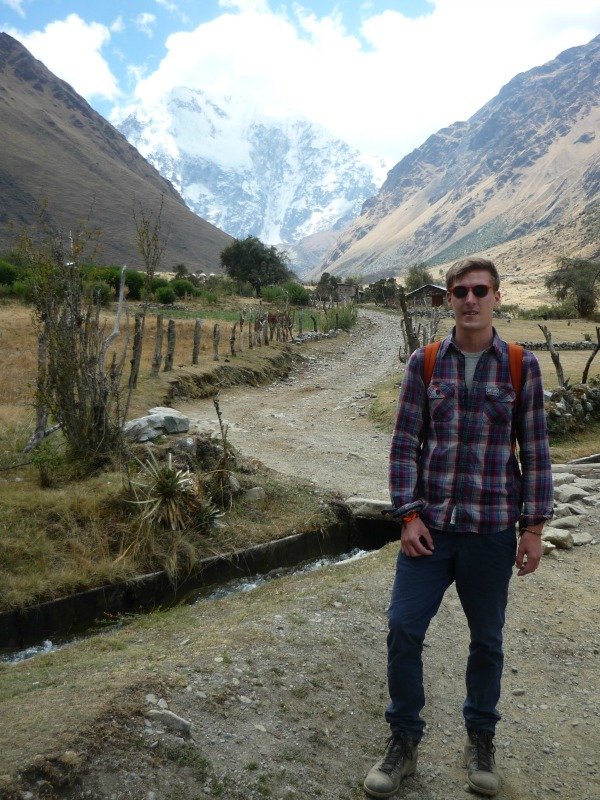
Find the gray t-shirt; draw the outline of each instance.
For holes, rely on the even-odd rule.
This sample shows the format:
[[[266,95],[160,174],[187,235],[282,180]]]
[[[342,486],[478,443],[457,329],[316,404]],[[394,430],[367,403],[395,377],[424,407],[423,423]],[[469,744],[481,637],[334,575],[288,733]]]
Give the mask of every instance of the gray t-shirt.
[[[474,353],[461,351],[465,359],[465,383],[470,393],[472,387],[474,374],[479,360],[484,351],[476,352]]]

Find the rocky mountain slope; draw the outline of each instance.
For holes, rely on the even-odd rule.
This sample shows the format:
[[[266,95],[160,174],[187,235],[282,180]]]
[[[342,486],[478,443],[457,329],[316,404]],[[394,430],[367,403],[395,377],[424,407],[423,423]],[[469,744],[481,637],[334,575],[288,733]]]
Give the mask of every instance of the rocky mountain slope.
[[[149,213],[157,213],[163,197],[162,231],[168,237],[162,267],[168,269],[183,262],[191,269],[220,270],[219,253],[232,240],[229,236],[190,211],[172,185],[157,172],[116,129],[92,109],[69,85],[56,77],[18,42],[5,33],[0,33],[0,220],[0,249],[13,247],[17,229],[38,224],[40,209],[47,202],[45,218],[51,225],[69,230],[86,218],[101,231],[99,258],[105,262],[124,262],[133,267],[142,264],[136,248],[133,212],[141,204]]]
[[[557,255],[596,256],[599,252],[598,224],[600,213],[600,36],[586,45],[568,50],[549,63],[517,76],[467,122],[457,122],[431,136],[425,143],[401,160],[390,172],[378,195],[364,204],[361,215],[340,238],[320,269],[341,276],[357,272],[371,278],[401,274],[412,264],[424,260],[434,266],[474,253],[492,252],[502,270],[528,264],[528,278],[553,265]]]
[[[243,111],[232,101],[218,105],[203,91],[177,86],[151,104],[131,109],[117,126],[128,139],[180,192],[191,209],[237,238],[253,235],[268,243],[291,248],[292,265],[300,274],[310,265],[316,265],[332,243],[332,235],[322,243],[318,236],[308,247],[295,248],[306,237],[332,230],[339,232],[359,213],[364,201],[376,193],[374,167],[342,141],[333,139],[312,123],[300,119],[276,120]]]

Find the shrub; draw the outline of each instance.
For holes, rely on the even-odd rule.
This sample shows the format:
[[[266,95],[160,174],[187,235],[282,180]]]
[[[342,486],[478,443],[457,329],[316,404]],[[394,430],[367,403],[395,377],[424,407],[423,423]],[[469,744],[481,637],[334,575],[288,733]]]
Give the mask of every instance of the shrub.
[[[0,285],[9,286],[13,285],[19,274],[19,270],[13,265],[0,259]]]
[[[542,305],[534,309],[521,311],[520,316],[523,319],[538,320],[561,319],[576,319],[580,317],[574,304],[570,302],[563,302],[550,306],[546,305]]]
[[[195,294],[196,290],[193,284],[188,279],[176,278],[169,282],[168,284],[178,297],[181,298]]]
[[[268,302],[275,302],[285,300],[286,296],[282,287],[282,286],[269,285],[261,288],[260,293],[261,298]]]
[[[97,281],[89,281],[84,283],[84,293],[87,298],[92,299],[103,307],[107,307],[114,295],[114,291],[110,285],[103,281],[95,280]]]
[[[212,305],[217,305],[219,301],[219,296],[216,292],[212,291],[207,291],[200,295],[207,304]]]
[[[289,282],[281,285],[286,292],[290,302],[296,305],[308,305],[310,297],[309,291],[303,285],[293,282]]]
[[[158,288],[155,294],[157,301],[164,305],[170,304],[174,303],[177,298],[177,296],[174,291],[171,287],[167,285]]]
[[[169,281],[167,279],[160,277],[156,277],[152,279],[151,286],[151,290],[154,294],[158,289],[169,285]]]

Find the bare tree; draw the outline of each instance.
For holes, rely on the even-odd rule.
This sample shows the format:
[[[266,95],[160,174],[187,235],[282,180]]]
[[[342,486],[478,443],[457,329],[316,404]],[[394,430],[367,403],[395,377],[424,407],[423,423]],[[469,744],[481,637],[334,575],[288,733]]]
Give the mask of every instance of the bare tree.
[[[546,326],[540,324],[538,326],[544,335],[548,349],[556,371],[559,384],[559,387],[564,387],[565,383],[564,374],[559,355],[555,349],[552,340],[552,335]]]
[[[588,378],[589,370],[594,359],[600,349],[600,327],[596,326],[597,343],[595,346],[586,363],[583,373],[581,383],[585,384]]]
[[[34,308],[33,312],[38,338],[38,374],[36,399],[37,417],[36,431],[27,446],[30,450],[47,435],[46,424],[51,417],[62,430],[70,457],[92,469],[110,459],[122,446],[123,405],[121,395],[121,380],[127,341],[119,360],[114,353],[110,369],[106,368],[106,356],[111,345],[120,332],[120,319],[124,304],[124,266],[121,275],[118,304],[112,333],[107,334],[106,323],[101,321],[99,296],[85,296],[83,274],[79,259],[85,247],[87,231],[82,230],[69,235],[68,247],[62,234],[47,234],[41,245],[35,245],[26,237],[22,237],[22,250],[29,263]]]
[[[146,316],[154,278],[160,265],[166,244],[166,238],[163,234],[162,227],[162,218],[164,206],[164,194],[161,198],[158,210],[154,213],[150,211],[141,203],[133,211],[133,216],[136,233],[136,240],[137,248],[143,260],[146,274],[145,298],[141,314],[139,333],[139,347],[134,349],[131,365],[130,382],[131,388],[135,388],[137,384],[141,359]]]

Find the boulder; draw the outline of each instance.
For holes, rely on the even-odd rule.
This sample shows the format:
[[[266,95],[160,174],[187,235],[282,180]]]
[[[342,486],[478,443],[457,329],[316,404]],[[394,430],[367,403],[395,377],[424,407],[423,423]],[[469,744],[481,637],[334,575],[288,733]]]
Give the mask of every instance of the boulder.
[[[549,542],[560,549],[572,549],[574,545],[573,536],[570,531],[563,529],[551,528],[544,529],[542,536],[542,542]]]
[[[153,440],[165,434],[186,433],[189,429],[189,418],[176,410],[164,407],[156,407],[149,410],[149,415],[130,420],[124,424],[123,429],[124,434],[127,439],[141,443]]]
[[[581,522],[581,517],[574,515],[568,515],[553,519],[552,524],[552,528],[563,529],[573,529],[578,528]]]
[[[589,493],[583,488],[572,485],[564,485],[562,486],[555,487],[554,492],[555,500],[560,503],[568,503],[585,498]]]

